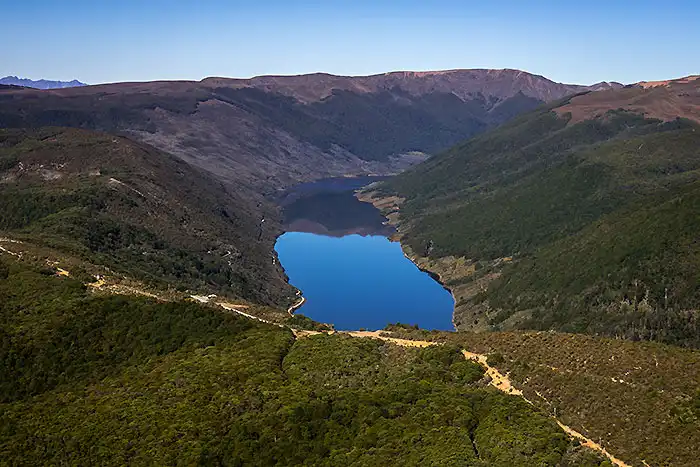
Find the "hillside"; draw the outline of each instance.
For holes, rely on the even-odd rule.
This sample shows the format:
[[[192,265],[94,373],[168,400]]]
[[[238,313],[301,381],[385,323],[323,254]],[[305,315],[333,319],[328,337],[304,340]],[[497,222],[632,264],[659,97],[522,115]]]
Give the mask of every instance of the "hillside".
[[[215,174],[224,181],[245,185],[267,193],[302,181],[339,175],[395,173],[416,162],[415,156],[405,156],[409,152],[432,153],[448,147],[548,101],[590,88],[552,82],[542,77],[515,70],[456,70],[441,72],[403,72],[364,77],[344,77],[321,74],[281,77],[260,77],[247,80],[212,78],[197,82],[122,83],[47,91],[0,89],[0,127],[71,126],[123,134],[156,147]],[[620,85],[603,83],[592,87],[596,89]]]
[[[619,109],[642,114],[650,118],[657,118],[663,120],[670,120],[680,117],[700,121],[700,97],[696,91],[700,87],[699,76],[691,76],[674,80],[651,82],[641,82],[621,90],[585,94],[574,98],[567,104],[554,110],[560,115],[571,114],[571,122],[573,123],[594,117],[610,110]]]
[[[0,403],[0,457],[9,464],[59,464],[144,465],[148,464],[303,465],[383,465],[397,461],[400,465],[543,466],[601,466],[610,464],[570,440],[551,418],[520,399],[487,387],[481,365],[465,360],[457,347],[402,348],[382,341],[338,335],[320,335],[297,340],[291,330],[262,323],[191,302],[163,302],[135,297],[93,296],[73,278],[48,276],[0,253],[0,319],[0,368],[2,389]],[[17,313],[31,302],[32,313]]]
[[[34,130],[0,129],[0,235],[59,252],[58,258],[74,258],[86,263],[103,267],[103,274],[127,276],[162,289],[166,287],[240,297],[261,304],[283,305],[292,299],[292,292],[272,255],[274,239],[278,233],[273,225],[262,223],[261,219],[267,215],[260,197],[232,185],[225,185],[178,159],[149,146],[116,136],[83,130],[60,128],[43,128]]]
[[[19,78],[16,76],[7,76],[0,79],[0,85],[9,85],[33,88],[38,89],[59,89],[82,86],[86,86],[86,84],[77,80],[65,81],[56,81],[43,79],[37,80],[33,80],[25,78]]]
[[[281,220],[266,195],[295,181],[352,170],[389,170],[389,154],[410,138],[433,143],[455,121],[455,135],[474,122],[457,118],[466,106],[483,128],[495,125],[498,106],[518,110],[576,90],[521,72],[476,70],[433,73],[397,73],[357,79],[324,75],[194,83],[135,83],[44,92],[0,86],[0,127],[0,159],[0,464],[201,465],[424,465],[610,467],[611,462],[566,434],[571,427],[621,460],[617,465],[693,466],[700,437],[699,351],[640,339],[698,347],[700,188],[700,130],[695,115],[695,79],[583,94],[549,104],[449,149],[363,195],[391,214],[408,254],[423,268],[436,272],[457,297],[456,324],[462,330],[554,330],[625,337],[629,340],[555,332],[440,333],[392,325],[391,334],[322,332],[329,328],[286,309],[297,300],[272,250]],[[283,196],[287,221],[314,206],[318,223],[343,231],[346,219],[325,208],[308,184]],[[387,144],[394,124],[370,115],[406,117]],[[337,143],[367,147],[362,159],[344,148]],[[377,213],[358,208],[356,215],[374,222]],[[397,338],[423,340],[415,348]],[[455,114],[442,113],[457,99]],[[52,122],[81,128],[47,127]],[[685,109],[681,120],[670,109]]]
[[[515,386],[538,408],[557,417],[564,423],[576,427],[592,439],[601,441],[606,448],[632,466],[691,466],[696,464],[698,444],[700,440],[700,351],[649,342],[633,342],[582,335],[551,332],[493,332],[489,333],[421,331],[393,327],[393,336],[442,342],[488,355],[488,362],[508,375]]]
[[[500,128],[455,147],[387,182],[381,189],[382,195],[398,195],[401,238],[418,262],[440,274],[444,282],[455,291],[457,302],[455,318],[459,329],[551,329],[647,339],[692,346],[700,345],[698,326],[700,251],[697,242],[700,200],[700,133],[695,110],[699,83],[692,79],[651,87],[633,87],[578,96],[518,118]],[[672,109],[684,109],[681,119],[673,117]]]

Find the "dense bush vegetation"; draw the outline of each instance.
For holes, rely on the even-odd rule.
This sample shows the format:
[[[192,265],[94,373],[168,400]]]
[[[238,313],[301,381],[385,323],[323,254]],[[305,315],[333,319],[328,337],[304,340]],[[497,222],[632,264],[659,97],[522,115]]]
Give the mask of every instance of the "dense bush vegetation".
[[[331,326],[321,323],[317,322],[306,316],[302,314],[298,313],[294,313],[286,322],[287,325],[296,329],[319,331],[324,331],[331,330]]]
[[[506,310],[529,309],[530,315],[525,326],[536,329],[556,328],[573,332],[605,333],[633,339],[650,339],[688,346],[700,347],[700,318],[694,310],[700,309],[700,250],[697,246],[697,233],[700,229],[700,183],[694,183],[686,188],[661,197],[658,201],[649,200],[631,210],[607,216],[580,233],[542,249],[529,258],[504,270],[504,276],[495,282],[487,296],[492,306]]]
[[[238,198],[223,185],[212,180],[187,164],[152,148],[105,134],[65,129],[46,128],[35,130],[0,130],[0,176],[6,179],[0,186],[0,231],[83,259],[159,287],[178,287],[243,297],[264,304],[284,304],[293,295],[270,258],[273,236],[260,221],[262,214],[255,212],[254,201]]]
[[[3,323],[2,330],[0,400],[6,402],[42,393],[58,386],[75,384],[86,379],[95,380],[119,371],[124,365],[134,364],[155,356],[169,353],[179,349],[212,345],[233,331],[250,327],[248,322],[234,320],[223,314],[214,314],[192,303],[156,303],[142,298],[118,296],[87,298],[84,285],[72,279],[59,280],[31,270],[21,270],[0,282],[0,314]],[[42,290],[42,296],[36,297],[37,290]]]
[[[90,297],[78,281],[43,274],[20,263],[2,261],[7,277],[0,280],[0,382],[0,457],[10,464],[122,464],[329,465],[503,465],[556,465],[581,456],[549,417],[538,413],[520,399],[480,387],[484,369],[462,358],[457,346],[440,346],[421,350],[401,348],[377,340],[321,335],[296,341],[289,330],[259,323],[192,303],[161,303],[133,297]],[[601,465],[596,456],[583,465]]]
[[[600,439],[611,452],[631,465],[642,465],[642,459],[649,465],[680,466],[696,465],[697,447],[700,443],[700,394],[700,351],[649,342],[633,342],[575,334],[540,332],[447,333],[396,329],[403,337],[443,341],[489,355],[489,361],[502,371],[508,373],[527,398],[543,409],[557,415],[563,422],[577,428],[596,441]]]
[[[479,293],[469,293],[457,305],[457,320],[468,326],[472,315],[486,312],[491,329],[531,328],[607,334],[635,339],[648,339],[700,347],[698,328],[700,247],[697,242],[700,177],[700,133],[695,123],[680,119],[664,123],[621,111],[612,111],[603,117],[571,125],[545,108],[473,139],[385,183],[383,191],[407,197],[401,209],[403,239],[419,256],[429,252],[431,257],[466,256],[486,268],[447,285],[469,287],[485,276],[503,274]],[[514,261],[498,261],[503,257],[512,257]]]
[[[566,120],[545,109],[518,119],[494,131],[474,138],[387,182],[384,189],[396,191],[407,199],[402,211],[405,220],[413,226],[406,239],[416,251],[422,251],[428,240],[433,239],[435,255],[457,254],[477,259],[505,256],[518,252],[529,252],[553,240],[579,230],[601,216],[638,197],[635,188],[649,188],[647,184],[669,176],[682,180],[678,173],[696,170],[699,164],[694,152],[697,137],[694,124],[681,121],[664,124],[625,113],[611,113],[606,120],[593,120],[566,127]],[[644,156],[631,151],[645,144],[654,144],[644,149]],[[645,137],[639,133],[652,133]],[[619,138],[606,144],[612,138]]]

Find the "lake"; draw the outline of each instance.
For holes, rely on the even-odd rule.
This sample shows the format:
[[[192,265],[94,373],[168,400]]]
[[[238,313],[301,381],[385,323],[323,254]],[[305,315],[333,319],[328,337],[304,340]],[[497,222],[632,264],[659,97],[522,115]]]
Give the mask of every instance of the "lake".
[[[400,243],[388,240],[394,229],[384,224],[386,220],[371,204],[361,202],[354,197],[354,190],[362,186],[357,180],[348,179],[344,190],[342,181],[334,179],[329,190],[307,184],[302,187],[303,193],[286,193],[283,210],[287,232],[278,238],[275,248],[292,285],[301,290],[307,302],[297,311],[319,322],[332,323],[338,330],[381,329],[390,323],[416,324],[425,329],[453,330],[452,317],[454,302],[451,294],[428,274],[420,270],[402,254]],[[320,186],[328,185],[329,181],[319,181]]]

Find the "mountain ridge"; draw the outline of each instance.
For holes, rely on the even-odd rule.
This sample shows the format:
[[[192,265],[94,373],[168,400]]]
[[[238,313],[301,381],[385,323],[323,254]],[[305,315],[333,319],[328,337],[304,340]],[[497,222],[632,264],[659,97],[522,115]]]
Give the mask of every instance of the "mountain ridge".
[[[270,194],[294,184],[320,178],[346,175],[395,174],[415,163],[416,157],[405,157],[410,152],[434,153],[539,106],[546,100],[587,89],[555,83],[545,78],[518,71],[467,70],[430,75],[397,73],[358,78],[319,74],[290,77],[261,77],[250,80],[210,78],[200,81],[172,81],[109,84],[43,91],[28,89],[0,89],[0,126],[13,127],[69,126],[123,134],[177,156],[229,183],[239,184]]]
[[[20,78],[16,76],[7,76],[0,79],[0,84],[8,85],[12,85],[44,90],[49,89],[59,89],[84,86],[88,85],[75,79],[70,81],[64,81],[48,80],[44,79],[34,80],[26,78]]]
[[[623,87],[623,84],[602,82],[590,86],[560,83],[551,80],[543,76],[516,69],[453,69],[451,70],[417,71],[395,71],[363,76],[345,76],[326,73],[318,73],[294,75],[265,75],[244,79],[216,77],[205,78],[201,82],[205,84],[251,86],[279,92],[296,97],[308,103],[321,100],[331,95],[333,90],[351,90],[361,92],[376,92],[398,87],[415,94],[449,90],[465,101],[471,93],[480,92],[487,96],[495,95],[501,98],[511,97],[521,90],[524,95],[544,101],[552,100],[583,91]],[[304,88],[304,81],[311,81],[315,77],[320,83],[320,88]],[[511,88],[507,87],[509,80],[513,82]]]

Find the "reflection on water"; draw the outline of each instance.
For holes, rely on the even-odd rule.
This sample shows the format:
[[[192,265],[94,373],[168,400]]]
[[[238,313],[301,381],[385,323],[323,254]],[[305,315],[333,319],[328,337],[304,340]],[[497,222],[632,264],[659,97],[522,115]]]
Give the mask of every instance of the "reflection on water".
[[[371,204],[360,202],[354,197],[354,191],[375,181],[384,179],[387,177],[360,177],[356,178],[333,178],[305,184],[294,187],[284,194],[280,202],[282,206],[284,227],[286,231],[306,232],[338,237],[353,234],[390,236],[394,231],[393,227],[385,224],[386,219]]]
[[[328,179],[295,187],[280,197],[287,233],[279,237],[275,248],[291,283],[302,291],[306,301],[299,312],[321,322],[332,323],[339,330],[365,329],[380,329],[390,323],[416,324],[425,329],[451,330],[454,303],[451,294],[404,256],[399,243],[387,239],[395,230],[384,223],[386,219],[370,204],[361,202],[355,198],[354,191],[377,179],[369,176],[361,179]]]

